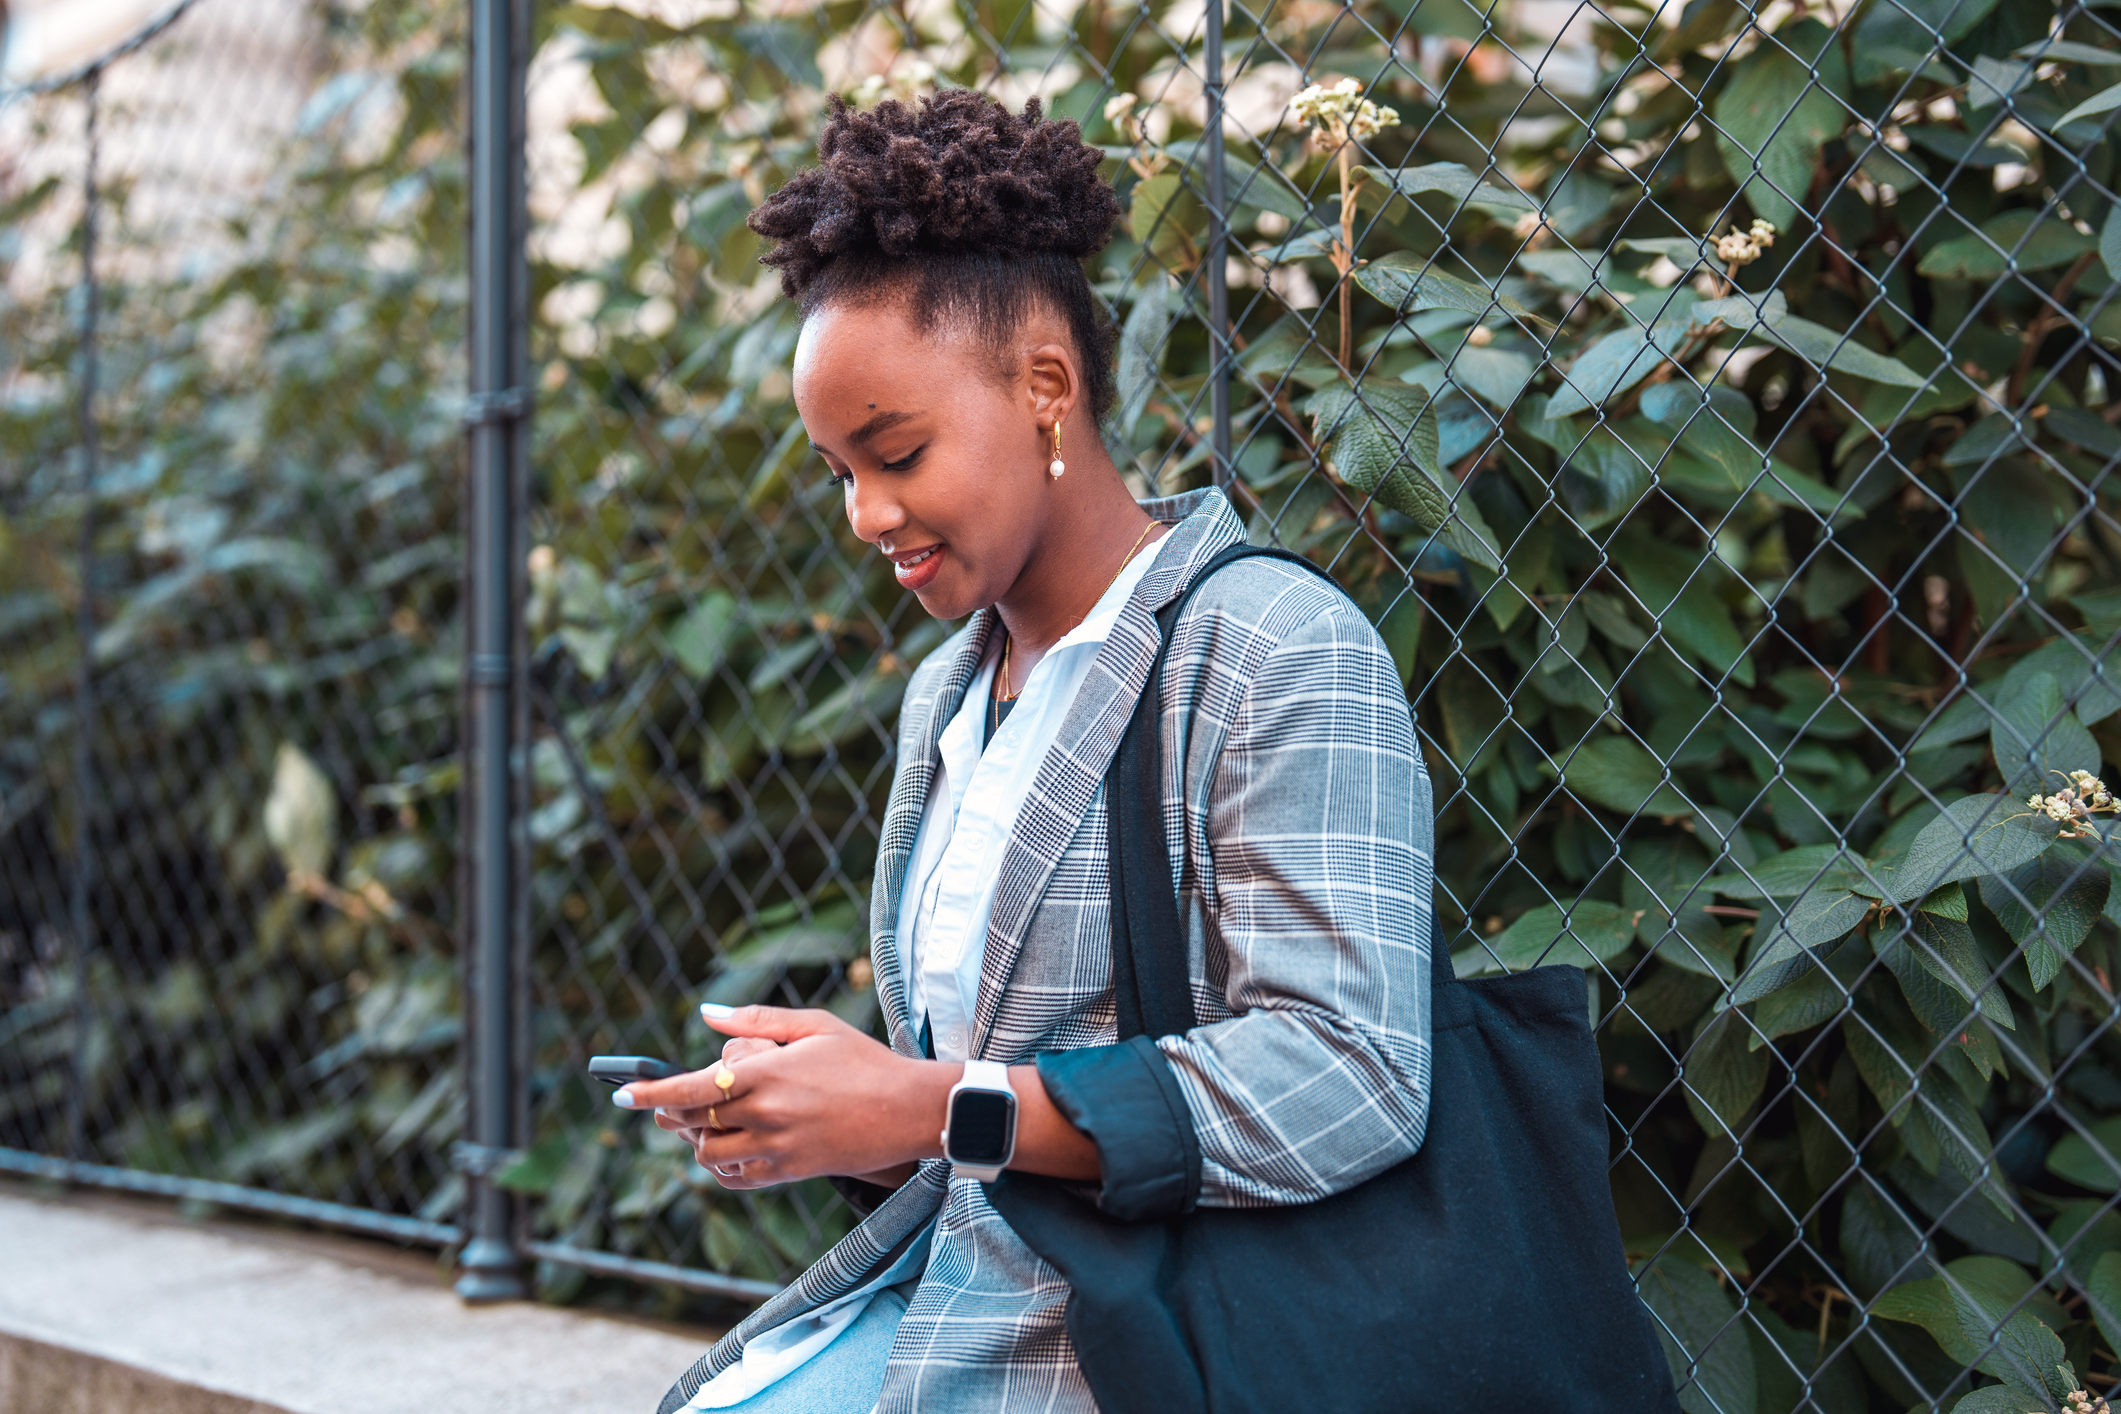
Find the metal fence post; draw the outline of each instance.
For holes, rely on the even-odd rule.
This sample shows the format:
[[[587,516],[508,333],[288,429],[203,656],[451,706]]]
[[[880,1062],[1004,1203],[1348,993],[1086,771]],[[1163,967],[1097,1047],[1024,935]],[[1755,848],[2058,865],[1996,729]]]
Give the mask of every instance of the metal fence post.
[[[1230,352],[1227,271],[1227,205],[1224,132],[1223,25],[1222,0],[1208,0],[1205,9],[1204,87],[1207,105],[1204,142],[1209,229],[1207,252],[1211,365],[1209,373],[1211,425],[1211,475],[1214,486],[1226,487],[1231,479],[1231,421],[1229,375]]]
[[[76,687],[74,760],[75,830],[70,916],[73,934],[73,1009],[72,1072],[67,1115],[67,1156],[74,1164],[86,1161],[86,1114],[90,1083],[87,1071],[92,1012],[89,987],[97,861],[95,851],[93,770],[95,695],[93,650],[96,631],[94,604],[94,561],[100,446],[95,419],[101,293],[96,272],[96,235],[100,203],[98,164],[99,69],[90,71],[85,83],[82,243],[83,294],[78,399],[82,500],[78,541],[76,628],[79,656]]]
[[[463,1224],[467,1240],[455,1291],[473,1303],[524,1297],[522,1216],[511,1194],[494,1182],[527,1128],[522,989],[525,978],[519,959],[527,877],[520,833],[524,704],[520,639],[527,485],[527,268],[525,254],[524,97],[528,20],[526,0],[475,0],[472,7],[470,133],[472,319],[471,323],[467,543],[470,610],[465,678],[468,704],[465,785],[467,1078],[471,1140],[457,1151],[467,1182]]]

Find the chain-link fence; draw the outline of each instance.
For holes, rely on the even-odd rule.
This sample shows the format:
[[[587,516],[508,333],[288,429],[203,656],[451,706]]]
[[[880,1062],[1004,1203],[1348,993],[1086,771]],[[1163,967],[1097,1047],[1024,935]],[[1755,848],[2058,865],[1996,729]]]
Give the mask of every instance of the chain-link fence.
[[[2115,12],[2051,0],[1573,6],[1541,0],[1293,0],[1268,6],[635,0],[536,8],[527,89],[531,435],[524,742],[529,1133],[473,1173],[524,1197],[544,1296],[678,1308],[783,1282],[852,1222],[828,1186],[723,1194],[666,1135],[610,1108],[580,1068],[598,1050],[707,1058],[698,1000],[822,1005],[874,1022],[864,918],[899,691],[942,634],[850,534],[789,402],[790,317],[742,217],[802,164],[829,93],[863,104],[957,83],[1045,105],[1105,146],[1127,217],[1090,273],[1122,334],[1111,451],[1143,489],[1222,484],[1255,532],[1330,566],[1399,659],[1438,792],[1438,907],[1461,974],[1563,962],[1588,969],[1609,1087],[1615,1204],[1689,1411],[2050,1410],[2121,1375],[2121,1035],[2114,1030],[2121,907],[2102,761],[2121,758],[2121,537],[2108,484],[2121,448]],[[0,409],[0,1159],[9,1167],[270,1206],[450,1244],[465,1192],[456,889],[467,640],[463,517],[466,11],[439,0],[331,6],[200,0],[137,53],[0,109],[6,365]],[[242,161],[195,162],[224,106],[184,108],[225,54],[208,25],[288,22],[311,77]]]

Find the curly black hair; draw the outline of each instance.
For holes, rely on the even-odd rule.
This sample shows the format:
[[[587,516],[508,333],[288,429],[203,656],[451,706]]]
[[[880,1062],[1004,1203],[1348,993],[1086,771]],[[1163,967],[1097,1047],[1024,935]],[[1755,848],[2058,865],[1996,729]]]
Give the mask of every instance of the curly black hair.
[[[1111,329],[1099,314],[1081,262],[1107,244],[1119,212],[1116,197],[1099,175],[1100,151],[1085,144],[1073,120],[1045,121],[1038,98],[1029,100],[1021,117],[987,96],[962,89],[937,92],[912,109],[894,99],[860,112],[837,97],[818,144],[822,165],[799,173],[749,215],[750,228],[777,243],[761,260],[781,271],[782,290],[807,314],[829,303],[904,299],[916,326],[926,331],[947,320],[971,330],[997,358],[1004,376],[1014,377],[1012,342],[1026,315],[1041,305],[1065,318],[1083,368],[1091,414],[1101,422],[1114,401]]]

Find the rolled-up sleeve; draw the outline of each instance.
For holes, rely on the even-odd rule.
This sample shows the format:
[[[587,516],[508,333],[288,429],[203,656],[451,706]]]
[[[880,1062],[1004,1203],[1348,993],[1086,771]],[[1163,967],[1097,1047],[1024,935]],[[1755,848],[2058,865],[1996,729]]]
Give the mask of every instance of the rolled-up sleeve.
[[[1188,1212],[1198,1203],[1202,1163],[1190,1109],[1168,1060],[1149,1038],[1138,1036],[1120,1044],[1041,1054],[1036,1060],[1041,1080],[1060,1113],[1095,1142],[1100,1156],[1099,1208],[1124,1220],[1156,1220]]]
[[[1206,814],[1207,867],[1201,882],[1208,975],[1232,1016],[1159,1041],[1191,1113],[1202,1166],[1199,1202],[1211,1207],[1301,1203],[1347,1189],[1414,1154],[1423,1138],[1430,1100],[1430,930],[1433,905],[1432,804],[1401,677],[1369,623],[1344,602],[1284,638],[1252,677],[1218,758]]]

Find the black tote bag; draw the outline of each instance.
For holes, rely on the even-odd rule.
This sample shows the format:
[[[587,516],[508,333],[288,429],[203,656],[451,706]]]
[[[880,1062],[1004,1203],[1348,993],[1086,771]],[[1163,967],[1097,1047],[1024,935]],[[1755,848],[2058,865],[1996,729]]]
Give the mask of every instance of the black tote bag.
[[[1455,980],[1447,951],[1433,935],[1433,1095],[1424,1144],[1414,1157],[1350,1190],[1306,1205],[1251,1209],[1203,1208],[1164,1222],[1117,1221],[1059,1183],[1012,1172],[988,1187],[991,1202],[1023,1240],[1071,1282],[1066,1321],[1079,1362],[1104,1414],[1472,1414],[1477,1410],[1545,1408],[1579,1414],[1678,1414],[1668,1366],[1625,1264],[1607,1177],[1607,1130],[1584,976],[1572,965],[1467,981]],[[1184,1032],[1196,1024],[1160,812],[1156,708],[1161,652],[1106,781],[1114,894],[1112,938],[1121,1041]],[[1182,605],[1208,576],[1240,557],[1280,553],[1242,545],[1221,552],[1159,617],[1165,649]]]

